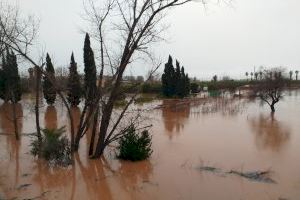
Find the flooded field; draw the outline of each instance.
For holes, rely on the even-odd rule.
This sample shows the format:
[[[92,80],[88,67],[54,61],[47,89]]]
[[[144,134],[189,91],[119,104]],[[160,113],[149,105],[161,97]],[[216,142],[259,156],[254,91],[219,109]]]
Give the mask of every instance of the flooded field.
[[[300,113],[300,91],[286,92],[283,102],[278,102],[276,114],[271,116],[269,107],[262,105],[259,100],[251,99],[211,98],[194,101],[158,100],[138,106],[153,108],[159,106],[159,109],[153,109],[148,114],[153,125],[151,132],[153,136],[153,154],[150,160],[136,163],[120,161],[115,158],[115,152],[111,150],[107,152],[105,157],[100,160],[88,160],[87,155],[88,148],[87,144],[89,137],[84,138],[81,142],[80,151],[75,157],[75,165],[67,168],[55,169],[48,168],[46,164],[32,157],[29,152],[31,139],[28,135],[23,134],[20,142],[16,142],[13,133],[13,123],[11,117],[12,108],[6,104],[0,105],[0,182],[0,199],[96,199],[150,199],[208,199],[252,200],[257,199],[267,200],[300,199],[300,125],[299,121]],[[54,128],[68,124],[68,119],[62,105],[58,102],[55,107],[42,106],[41,122],[43,127]],[[29,97],[17,107],[19,131],[23,133],[31,133],[35,131],[33,107],[30,102],[35,101]],[[257,179],[249,179],[231,171],[242,173],[260,171],[269,171],[269,178],[274,182],[268,182]],[[73,115],[78,117],[80,113],[80,108],[73,110]]]

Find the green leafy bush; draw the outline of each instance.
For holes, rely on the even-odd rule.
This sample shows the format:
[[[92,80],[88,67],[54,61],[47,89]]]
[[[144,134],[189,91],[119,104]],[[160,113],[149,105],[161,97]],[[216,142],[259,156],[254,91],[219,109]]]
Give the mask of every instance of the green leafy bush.
[[[134,126],[131,126],[128,130],[126,134],[119,141],[118,151],[119,150],[118,158],[125,160],[137,161],[144,160],[150,157],[152,153],[152,147],[151,149],[152,142],[152,138],[149,133],[148,130],[143,130],[140,134],[136,131]]]
[[[41,144],[39,144],[39,141],[37,135],[36,138],[32,141],[31,146],[31,153],[35,156],[39,156],[47,161],[50,165],[54,165],[67,166],[72,163],[71,154],[71,146],[69,141],[67,137],[62,134],[65,132],[65,127],[63,127],[59,129],[43,129],[42,132]]]

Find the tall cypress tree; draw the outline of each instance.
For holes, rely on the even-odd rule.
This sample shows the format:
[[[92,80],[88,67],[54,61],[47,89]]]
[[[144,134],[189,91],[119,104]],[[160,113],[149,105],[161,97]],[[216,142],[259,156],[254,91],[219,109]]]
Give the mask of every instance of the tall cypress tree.
[[[10,61],[9,65],[10,71],[9,84],[11,88],[10,96],[10,100],[15,103],[16,103],[21,100],[22,92],[21,85],[21,81],[18,70],[17,58],[13,51],[12,53],[11,51],[10,56]]]
[[[55,80],[55,71],[50,57],[48,53],[47,52],[46,61],[46,70],[47,76],[43,76],[43,88],[44,98],[45,98],[48,105],[51,105],[55,103],[56,97],[56,91],[54,86],[51,82],[50,79]]]
[[[92,49],[90,45],[90,38],[88,33],[87,33],[85,38],[84,47],[84,73],[85,71],[84,80],[84,85],[85,97],[87,101],[89,101],[93,99],[95,97],[96,93],[96,80],[97,82],[96,73],[96,67],[94,58],[94,54]]]
[[[2,66],[0,70],[0,98],[4,100],[5,100],[5,87],[6,79],[5,70],[4,70],[6,67],[6,62],[4,54],[2,56]]]
[[[77,71],[77,64],[75,61],[73,53],[72,52],[70,66],[69,70],[69,74],[67,88],[68,96],[67,98],[69,103],[74,107],[78,106],[79,103],[82,96],[82,90],[80,81],[80,77]]]
[[[186,88],[185,83],[186,85],[185,76],[184,67],[182,67],[180,71],[180,75],[179,80],[177,86],[178,84],[177,88],[178,86],[177,96],[181,98],[185,97],[185,86]]]
[[[181,88],[182,90],[181,86],[183,85],[180,84],[181,78],[181,71],[179,62],[176,59],[176,66],[174,79],[175,87],[175,94],[176,96],[180,96],[181,92]]]
[[[188,75],[189,74],[185,74],[185,91],[184,89],[185,93],[184,95],[187,96],[190,94],[191,86],[190,87],[191,83],[190,85],[190,79]]]
[[[175,73],[175,71],[173,65],[173,61],[171,56],[170,55],[168,61],[165,65],[164,73],[162,75],[162,84],[163,92],[164,96],[169,97],[173,96],[175,93],[175,85],[176,83],[174,79]]]

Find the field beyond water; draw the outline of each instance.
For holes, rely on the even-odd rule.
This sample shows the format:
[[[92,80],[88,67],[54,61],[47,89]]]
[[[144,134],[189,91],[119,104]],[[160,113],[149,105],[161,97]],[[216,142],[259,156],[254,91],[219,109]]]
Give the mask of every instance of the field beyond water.
[[[20,142],[16,142],[13,133],[13,123],[11,119],[11,107],[5,104],[0,105],[0,199],[79,199],[89,199],[93,200],[104,199],[135,199],[139,200],[168,199],[208,199],[251,200],[255,199],[266,200],[300,199],[300,125],[299,121],[300,111],[300,90],[286,91],[284,99],[278,103],[276,114],[271,116],[269,106],[261,104],[260,100],[256,99],[236,98],[210,98],[193,100],[155,100],[151,102],[137,105],[150,110],[147,114],[153,126],[151,130],[153,137],[153,154],[148,161],[132,163],[118,160],[115,156],[115,151],[108,149],[104,158],[97,160],[89,160],[87,155],[89,135],[81,141],[80,152],[74,156],[75,164],[66,168],[49,168],[43,161],[39,161],[30,154],[30,136],[23,134]],[[43,127],[54,128],[69,124],[66,113],[61,103],[57,103],[54,108],[44,105],[41,109],[41,122]],[[34,100],[27,96],[17,108],[18,118],[18,126],[21,133],[31,133],[35,131],[33,107],[29,106]],[[74,109],[73,113],[78,124],[80,109]]]

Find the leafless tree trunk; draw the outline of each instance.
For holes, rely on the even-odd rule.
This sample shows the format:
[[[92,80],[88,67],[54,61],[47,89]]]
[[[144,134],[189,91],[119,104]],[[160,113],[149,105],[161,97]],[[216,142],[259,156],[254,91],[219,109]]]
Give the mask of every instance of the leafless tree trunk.
[[[35,87],[36,85],[35,92],[35,113],[36,129],[37,135],[39,143],[39,146],[41,146],[42,142],[42,138],[41,133],[39,115],[39,103],[40,97],[39,92],[40,94],[40,88],[41,76],[40,71],[38,66],[35,67],[36,73],[36,82]]]
[[[13,120],[15,132],[16,141],[17,140],[21,139],[19,138],[18,123],[18,119],[16,113],[16,103],[14,102],[12,103],[13,111]]]
[[[94,115],[94,118],[93,125],[91,138],[89,150],[89,156],[92,156],[94,151],[94,143],[97,129],[98,125],[99,111],[99,106],[98,106]]]
[[[102,7],[97,7],[95,0],[85,0],[85,6],[87,19],[90,23],[92,28],[92,36],[99,42],[100,50],[100,72],[97,99],[95,102],[94,107],[100,104],[101,109],[100,126],[93,158],[99,158],[103,153],[106,146],[120,137],[125,134],[126,127],[119,127],[129,108],[137,94],[133,95],[133,97],[119,114],[112,123],[112,116],[114,109],[114,105],[123,91],[120,91],[124,72],[135,59],[148,57],[152,59],[152,55],[149,48],[152,44],[161,41],[163,38],[159,35],[167,28],[161,23],[168,9],[173,7],[180,6],[193,0],[155,0],[157,1],[147,0],[143,1],[139,0],[130,0],[126,1],[118,0],[107,0],[105,3],[101,2]],[[111,81],[110,90],[106,90],[101,86],[105,71],[111,71]],[[112,40],[107,36],[107,32],[117,36]],[[111,48],[107,48],[108,45],[117,47],[115,51]],[[91,141],[93,144],[95,136],[93,136]],[[119,42],[114,44],[116,37]],[[81,131],[81,135],[76,137],[79,138],[83,135]],[[79,142],[80,139],[75,142]]]

